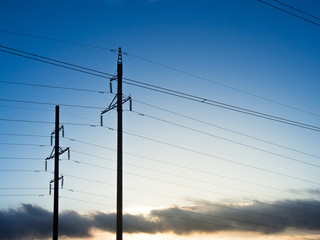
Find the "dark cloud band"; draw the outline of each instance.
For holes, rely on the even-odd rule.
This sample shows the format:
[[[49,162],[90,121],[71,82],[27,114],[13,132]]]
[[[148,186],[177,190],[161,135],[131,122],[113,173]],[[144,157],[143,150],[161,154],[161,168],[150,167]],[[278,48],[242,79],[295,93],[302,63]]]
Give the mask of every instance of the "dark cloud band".
[[[237,231],[254,232],[266,234],[280,233],[290,228],[306,231],[320,231],[320,201],[310,200],[306,201],[289,200],[270,203],[257,202],[250,205],[232,205],[217,203],[204,202],[195,204],[191,206],[175,207],[153,210],[147,215],[140,214],[136,215],[124,214],[124,231],[128,233],[161,233],[190,234],[195,232],[208,233],[213,233],[221,231]],[[52,234],[52,213],[40,207],[27,204],[23,204],[20,208],[0,211],[0,239],[9,240],[18,239],[25,240],[50,238]],[[59,235],[68,237],[89,238],[93,230],[97,229],[108,232],[115,232],[115,213],[93,212],[84,215],[74,211],[65,211],[59,214]]]

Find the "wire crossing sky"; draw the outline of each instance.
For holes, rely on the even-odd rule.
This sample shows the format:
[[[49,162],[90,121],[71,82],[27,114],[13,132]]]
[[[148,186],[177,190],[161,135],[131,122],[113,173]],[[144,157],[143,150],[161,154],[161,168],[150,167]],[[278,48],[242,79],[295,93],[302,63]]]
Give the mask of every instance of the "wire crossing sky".
[[[62,155],[60,159],[60,172],[64,182],[60,192],[59,233],[61,238],[90,240],[115,239],[117,114],[115,109],[103,114],[103,127],[100,121],[101,112],[111,104],[116,91],[117,48],[123,49],[123,98],[132,98],[132,112],[128,102],[123,105],[124,209],[124,238],[129,240],[142,239],[185,239],[244,240],[248,239],[315,240],[320,238],[319,140],[319,74],[320,3],[315,0],[294,0],[290,1],[263,0],[224,1],[140,0],[48,1],[13,1],[0,3],[1,36],[0,51],[1,70],[0,123],[0,199],[0,239],[52,240],[53,190],[49,183],[53,180],[54,162],[49,156],[53,149],[54,111],[55,105],[60,105],[60,121],[64,128],[65,136],[60,138],[61,149],[70,149],[70,156]]]

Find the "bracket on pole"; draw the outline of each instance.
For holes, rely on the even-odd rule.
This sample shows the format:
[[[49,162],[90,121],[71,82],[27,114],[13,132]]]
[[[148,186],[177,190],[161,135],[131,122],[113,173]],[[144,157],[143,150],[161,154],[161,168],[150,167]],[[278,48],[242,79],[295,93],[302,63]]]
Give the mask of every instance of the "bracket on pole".
[[[51,147],[53,143],[53,138],[55,134],[55,132],[54,130],[51,134],[51,138],[50,136],[51,140]],[[59,129],[59,133],[62,129],[62,137],[64,137],[64,126],[62,125]]]
[[[61,180],[61,189],[63,189],[64,181],[64,176],[61,175],[58,179],[58,181]],[[51,195],[52,187],[52,183],[54,183],[54,180],[52,180],[50,181],[49,190],[49,195]]]
[[[117,78],[117,76],[115,76],[111,78],[110,81],[109,85],[110,87],[110,93],[113,93],[112,86],[112,81],[116,80]]]
[[[55,158],[55,153],[54,155],[55,149],[54,147],[50,155],[50,156],[45,159],[45,171],[47,171],[47,161],[51,159]],[[68,151],[68,160],[70,160],[70,148],[68,147],[64,149],[63,150],[60,146],[59,148],[59,155],[63,154],[64,152]]]
[[[103,114],[113,109],[117,108],[117,102],[116,100],[118,96],[118,95],[117,93],[109,105],[108,108],[107,108],[101,112],[100,119],[100,123],[102,127],[103,125]],[[129,108],[131,112],[132,110],[132,100],[131,96],[130,96],[126,98],[122,98],[122,104],[127,103],[125,102],[129,101]]]

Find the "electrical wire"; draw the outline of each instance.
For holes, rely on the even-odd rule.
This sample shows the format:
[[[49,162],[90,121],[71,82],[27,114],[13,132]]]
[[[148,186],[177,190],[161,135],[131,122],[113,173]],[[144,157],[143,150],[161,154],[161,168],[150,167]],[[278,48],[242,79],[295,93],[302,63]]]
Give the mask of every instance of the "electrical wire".
[[[272,0],[274,1],[285,6],[290,8],[294,10],[304,14],[311,17],[316,19],[319,20],[320,20],[320,18],[310,14],[306,12],[301,10],[289,5],[278,0]]]
[[[133,101],[158,109],[183,117],[189,119],[199,122],[221,129],[237,134],[243,136],[256,140],[273,145],[279,147],[289,150],[293,151],[306,155],[318,158],[320,158],[320,156],[316,156],[308,153],[287,147],[284,146],[279,144],[276,144],[272,142],[264,140],[235,131],[212,124],[199,119],[192,118],[182,114],[179,114],[175,112],[162,108],[134,99]],[[4,83],[15,84],[31,86],[38,87],[57,88],[58,89],[70,90],[81,91],[99,93],[106,93],[108,92],[95,90],[86,89],[70,88],[54,86],[46,85],[33,84],[18,82],[14,82],[0,81],[0,82]]]
[[[137,157],[142,159],[164,164],[171,167],[173,166],[176,167],[183,169],[190,170],[194,172],[200,173],[222,178],[224,179],[231,180],[236,182],[240,182],[256,186],[274,190],[286,193],[293,194],[309,198],[314,198],[314,196],[298,193],[287,190],[282,189],[272,186],[270,186],[259,184],[255,182],[246,181],[242,179],[238,178],[230,177],[218,174],[211,172],[193,168],[178,164],[161,160],[138,155],[132,153],[124,152],[125,156],[126,155]],[[109,159],[104,157],[77,151],[73,149],[72,151],[80,154],[104,160],[109,161],[115,162],[115,160]],[[106,149],[114,151],[118,151],[115,149],[106,148]],[[132,165],[126,162],[125,165]],[[82,141],[82,143],[86,144],[87,143]],[[132,166],[136,166],[139,167],[141,166],[134,165]],[[104,147],[100,146],[98,146],[102,148]],[[91,144],[93,143],[89,143],[87,144]],[[154,170],[157,171],[159,170]]]
[[[109,77],[102,75],[87,71],[64,65],[48,61],[24,55],[17,53],[11,52],[6,50],[0,49],[1,52],[3,52],[14,55],[21,57],[27,58],[33,60],[40,62],[49,64],[60,67],[65,68],[71,70],[77,71],[83,73],[84,73],[98,77],[110,79],[113,77]],[[72,65],[74,64],[69,64]]]
[[[102,50],[113,51],[111,52],[116,51],[116,50],[99,46],[86,44],[70,41],[56,39],[54,38],[50,38],[42,36],[30,34],[23,33],[12,31],[7,30],[3,29],[0,29],[0,32],[8,33],[22,36],[29,37],[46,40],[58,42],[67,44],[80,46],[85,47],[94,48]]]
[[[105,108],[103,107],[92,106],[78,105],[70,104],[52,103],[48,102],[30,101],[24,100],[10,99],[6,99],[2,98],[0,101],[9,102],[22,103],[33,104],[44,105],[55,106],[57,105],[65,107],[82,108],[93,109],[97,109],[102,110]]]
[[[308,19],[298,15],[286,10],[279,7],[266,2],[261,0],[256,0],[264,4],[272,7],[286,13],[296,17],[302,20],[313,24],[319,27],[320,27],[320,24]]]
[[[225,158],[220,157],[212,154],[206,153],[188,148],[168,143],[162,141],[147,137],[142,136],[137,134],[124,131],[124,133],[133,136],[158,143],[179,149],[198,154],[205,156],[223,161],[242,166],[258,170],[280,176],[305,182],[310,183],[317,185],[320,185],[320,183],[312,181],[310,181],[306,179],[298,178],[293,176],[278,172],[266,169],[252,165]]]
[[[296,121],[264,113],[228,104],[196,96],[164,88],[140,82],[139,84],[126,81],[123,81],[123,83],[138,87],[162,93],[173,96],[192,101],[204,104],[221,108],[253,116],[273,121],[293,126],[310,130],[320,132],[320,127],[311,125]],[[138,82],[135,80],[128,80],[131,81]]]
[[[289,175],[274,171],[263,168],[248,164],[243,163],[229,159],[206,153],[188,148],[168,143],[151,138],[142,136],[137,134],[125,131],[122,131],[126,134],[144,139],[155,142],[165,145],[184,150],[202,155],[231,163],[262,171],[270,173],[297,180],[314,184],[319,185],[320,185],[320,183],[319,183],[305,179],[299,178]],[[49,146],[51,145],[47,145],[39,144],[40,145],[35,144],[13,143],[0,143],[0,145],[15,145],[36,146]],[[85,143],[94,146],[106,149],[111,149],[100,145],[89,143],[87,143],[83,141],[77,141],[80,142]],[[93,125],[83,124],[77,124],[76,125],[87,126],[91,126]],[[111,130],[115,130],[112,128],[103,126],[103,128],[104,128]],[[75,139],[65,138],[72,141],[76,141]],[[19,120],[22,121],[24,120]]]
[[[131,79],[127,78],[122,78],[124,79],[124,83],[154,91],[170,95],[197,102],[233,111],[253,116],[270,120],[302,128],[314,131],[320,132],[320,127],[315,126],[283,118],[244,108],[224,103],[197,96],[165,88],[145,83]],[[69,69],[78,71],[86,73],[100,77],[107,78],[104,76],[93,73],[88,72],[84,70],[75,69],[71,67],[67,67],[60,64],[53,64],[55,65],[68,68]],[[1,51],[13,54],[18,56],[25,57],[24,55],[14,53],[0,49]],[[88,69],[90,68],[86,68],[72,64],[66,63],[72,66],[76,66],[80,68]],[[47,61],[41,60],[41,62],[47,63],[52,64]],[[34,60],[39,60],[32,57],[27,57]],[[91,69],[89,71],[99,72],[99,71]],[[111,79],[114,77],[106,77]],[[106,74],[112,76],[112,74]],[[15,51],[20,51],[19,49]],[[55,60],[59,62],[61,61]]]
[[[133,101],[150,107],[169,113],[187,119],[204,124],[208,126],[214,127],[226,131],[242,136],[256,140],[265,143],[278,147],[308,156],[320,159],[320,156],[319,156],[295,149],[276,143],[259,138],[246,134],[227,128],[219,126],[203,120],[179,113],[175,111],[173,111],[157,106],[138,100],[135,98],[131,100]]]
[[[274,216],[274,215],[265,214],[253,211],[244,210],[236,208],[234,208],[218,204],[210,203],[197,200],[191,200],[189,201],[196,202],[202,204],[207,204],[220,208],[224,208],[235,211],[239,211],[257,215],[260,215],[275,218],[279,218],[288,220],[292,220],[290,218]],[[102,197],[114,199],[114,197],[112,197],[100,194],[90,193],[85,191],[81,191],[65,188],[62,190],[66,190],[72,192],[77,192],[89,195]],[[282,205],[272,204],[268,204],[270,205],[282,208],[284,208],[295,211],[302,211],[299,209],[293,208],[281,206]],[[139,202],[130,200],[126,200],[124,201],[137,202],[135,203],[146,204]],[[163,196],[168,196],[162,194],[156,193],[158,195]],[[147,193],[156,194],[154,193],[150,192]],[[142,192],[139,190],[135,190],[140,192]],[[305,221],[300,221],[303,222],[307,222]],[[235,220],[237,219],[233,219],[231,220]],[[307,223],[311,223],[313,222],[309,222]],[[201,213],[197,213],[200,214],[201,216]],[[214,215],[211,216],[215,217]],[[145,192],[147,191],[142,191]],[[177,197],[172,197],[175,198]],[[309,212],[312,213],[314,212]],[[241,221],[243,220],[238,220]]]
[[[202,131],[173,122],[156,117],[146,114],[135,111],[129,111],[137,114],[140,116],[145,117],[172,125],[178,127],[185,129],[202,134],[208,136],[216,138],[225,141],[229,142],[259,151],[269,154],[279,157],[280,157],[293,161],[308,165],[315,167],[320,168],[320,165],[314,164],[301,160],[283,155],[278,153],[272,152],[271,151],[256,147],[246,144],[229,139],[206,132]]]
[[[54,86],[50,85],[36,84],[22,82],[8,81],[4,81],[0,80],[0,83],[2,83],[18,85],[28,86],[35,87],[49,88],[53,89],[68,90],[75,91],[88,92],[104,94],[109,93],[109,92],[97,90],[86,89],[80,88],[74,88],[68,87]]]
[[[320,117],[320,115],[286,104],[264,97],[258,95],[253,93],[236,88],[207,78],[201,77],[197,75],[172,67],[169,66],[161,63],[138,56],[127,52],[123,52],[123,54],[142,60],[162,67],[181,73],[198,79],[213,83],[220,86],[254,97],[273,103],[279,105],[296,110],[302,112],[315,116]],[[37,35],[28,34],[11,31],[6,30],[4,29],[0,29],[0,32],[3,32],[18,35],[47,40],[76,45],[86,47],[94,48],[103,50],[107,50],[112,52],[116,52],[116,50],[99,46],[86,44],[75,42],[68,41],[55,39],[53,38],[49,38]],[[296,9],[294,10],[296,10],[313,17],[318,19],[318,18],[314,16],[300,10]],[[289,5],[286,6],[290,7]]]

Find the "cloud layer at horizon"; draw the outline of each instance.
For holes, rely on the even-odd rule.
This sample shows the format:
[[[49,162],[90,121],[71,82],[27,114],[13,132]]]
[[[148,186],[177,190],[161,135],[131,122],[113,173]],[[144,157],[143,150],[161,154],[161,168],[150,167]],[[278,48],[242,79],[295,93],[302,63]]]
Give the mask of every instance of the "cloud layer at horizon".
[[[303,232],[320,230],[320,201],[312,200],[306,200],[302,201],[294,200],[284,200],[271,203],[265,203],[259,202],[249,205],[232,205],[208,202],[198,202],[191,206],[178,207],[178,206],[154,210],[147,214],[124,214],[124,232],[129,233],[147,233],[151,234],[160,233],[172,233],[180,235],[188,235],[196,232],[205,234],[223,231],[237,231],[267,234],[273,234],[282,233],[289,229],[295,229]],[[0,238],[6,240],[19,239],[24,240],[49,238],[52,234],[52,213],[49,211],[40,207],[29,204],[22,204],[19,208],[0,211]],[[68,237],[89,238],[94,229],[109,232],[115,232],[115,213],[107,213],[98,211],[85,214],[81,214],[74,211],[65,211],[60,213],[59,218],[59,235]]]

